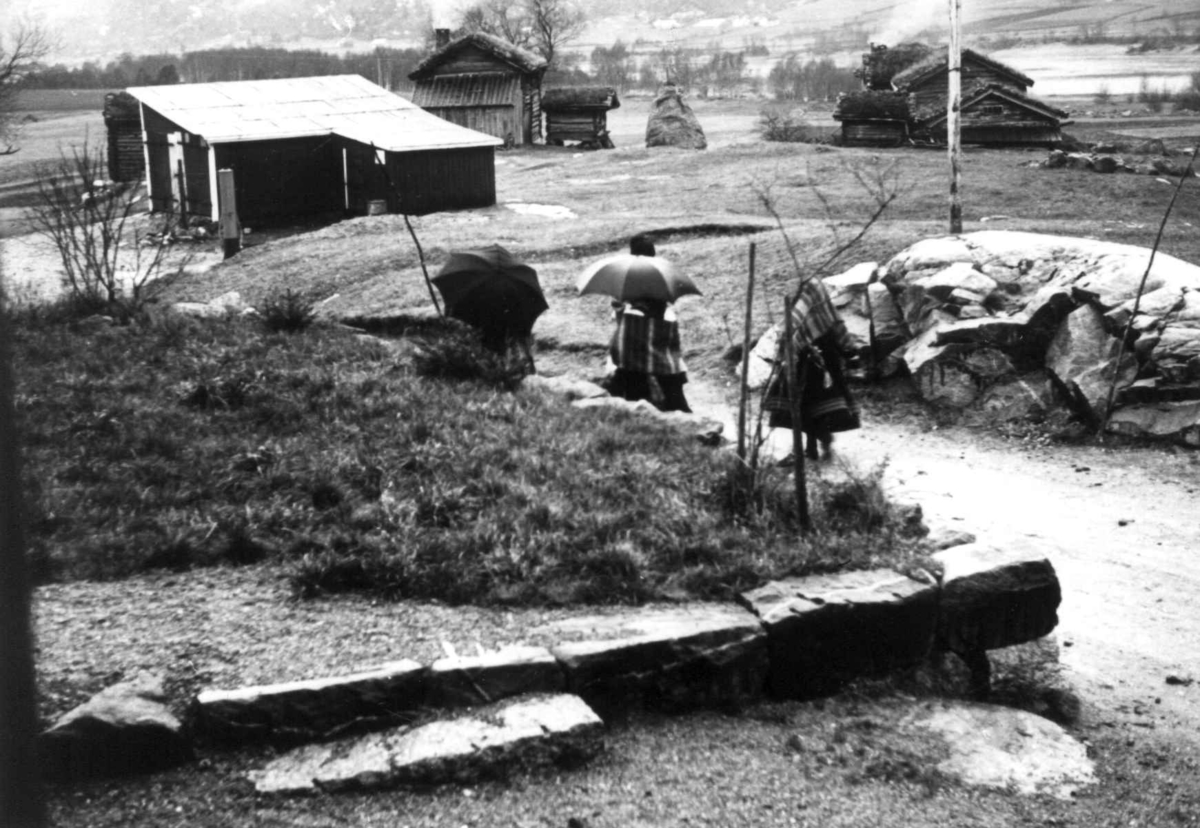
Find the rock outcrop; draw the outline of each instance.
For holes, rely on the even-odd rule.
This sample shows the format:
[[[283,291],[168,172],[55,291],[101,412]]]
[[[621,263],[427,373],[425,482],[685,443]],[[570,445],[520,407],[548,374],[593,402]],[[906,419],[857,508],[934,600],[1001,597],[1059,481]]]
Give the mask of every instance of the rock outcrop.
[[[920,241],[890,259],[872,284],[836,277],[827,280],[850,330],[868,329],[867,295],[875,322],[874,352],[864,343],[862,357],[873,361],[902,334],[906,340],[890,353],[902,359],[922,395],[935,404],[982,413],[991,418],[1037,416],[1056,404],[1069,406],[1080,418],[1094,424],[1126,406],[1180,404],[1200,399],[1200,267],[1158,252],[1135,313],[1135,299],[1151,255],[1148,249],[1093,240],[1015,232],[986,231]],[[1200,426],[1189,406],[1177,405],[1173,410],[1149,409],[1113,419],[1110,429],[1186,441],[1195,440]],[[1109,409],[1109,386],[1116,374],[1117,392]],[[881,307],[889,314],[886,325],[879,315]],[[1128,325],[1129,341],[1119,347]]]
[[[648,121],[646,133],[646,147],[672,147],[687,149],[703,150],[707,148],[707,142],[703,129],[691,108],[684,100],[681,92],[675,86],[667,84],[660,88],[654,102],[654,106]]]

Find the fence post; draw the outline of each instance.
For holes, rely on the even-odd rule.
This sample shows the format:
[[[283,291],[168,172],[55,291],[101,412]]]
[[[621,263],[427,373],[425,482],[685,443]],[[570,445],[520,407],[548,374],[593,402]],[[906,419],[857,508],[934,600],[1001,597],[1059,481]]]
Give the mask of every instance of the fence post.
[[[218,199],[220,214],[220,233],[223,241],[224,257],[229,258],[241,250],[242,233],[237,210],[234,173],[233,169],[220,169],[218,173]]]

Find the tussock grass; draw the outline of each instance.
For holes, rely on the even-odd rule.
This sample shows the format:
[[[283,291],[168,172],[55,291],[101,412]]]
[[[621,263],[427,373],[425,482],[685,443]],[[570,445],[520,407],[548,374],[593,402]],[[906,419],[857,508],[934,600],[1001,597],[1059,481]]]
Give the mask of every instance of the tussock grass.
[[[729,494],[737,459],[679,435],[658,422],[619,411],[581,411],[537,393],[514,392],[503,367],[459,374],[432,370],[423,361],[466,363],[470,348],[453,329],[430,328],[412,347],[422,359],[401,359],[406,349],[318,323],[301,334],[270,333],[255,321],[163,318],[84,336],[64,324],[31,324],[12,318],[20,387],[16,404],[26,452],[25,476],[33,552],[40,578],[116,578],[144,569],[246,564],[269,558],[289,563],[296,593],[306,596],[355,589],[385,596],[494,604],[634,603],[663,598],[727,598],[770,577],[898,562],[918,554],[918,543],[901,519],[846,519],[857,503],[878,513],[874,500],[821,483],[813,496],[819,531],[799,541],[782,468],[762,484],[773,496],[750,509]]]

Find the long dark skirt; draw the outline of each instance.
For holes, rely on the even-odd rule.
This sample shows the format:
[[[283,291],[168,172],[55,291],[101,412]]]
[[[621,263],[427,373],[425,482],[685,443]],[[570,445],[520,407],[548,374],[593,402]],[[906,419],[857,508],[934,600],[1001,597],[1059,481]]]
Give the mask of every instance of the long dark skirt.
[[[827,371],[814,359],[807,357],[798,369],[802,372],[804,381],[800,403],[802,429],[810,437],[827,444],[832,438],[833,433],[861,428],[861,419],[858,405],[846,383],[838,361],[831,359],[826,360]],[[788,382],[781,371],[770,386],[764,404],[769,413],[768,424],[773,428],[793,428],[789,397]]]
[[[692,413],[682,388],[687,381],[686,373],[667,375],[655,375],[617,368],[607,385],[610,394],[631,401],[647,400],[664,412],[675,411]]]

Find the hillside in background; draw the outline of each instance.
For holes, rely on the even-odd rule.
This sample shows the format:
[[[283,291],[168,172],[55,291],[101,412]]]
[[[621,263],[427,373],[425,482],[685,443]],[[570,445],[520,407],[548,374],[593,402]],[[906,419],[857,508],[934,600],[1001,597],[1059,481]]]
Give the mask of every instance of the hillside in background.
[[[12,11],[30,13],[60,33],[64,52],[52,59],[66,62],[105,61],[123,53],[183,52],[222,46],[260,45],[369,51],[374,45],[418,47],[432,24],[447,25],[456,20],[455,0],[226,0],[201,4],[195,0],[105,0],[84,4],[61,0],[15,0]],[[573,48],[583,52],[619,41],[645,49],[653,46],[736,49],[759,43],[773,51],[814,50],[830,53],[859,49],[869,42],[896,43],[907,39],[939,40],[947,30],[945,4],[918,0],[807,0],[753,0],[747,4],[724,0],[664,0],[650,10],[639,0],[587,0],[590,26]],[[1151,4],[1121,0],[1050,5],[1042,0],[988,0],[964,4],[964,33],[970,43],[1005,46],[1016,40],[1038,42],[1057,39],[1127,38],[1190,34],[1200,30],[1200,8],[1194,0],[1164,0]]]

